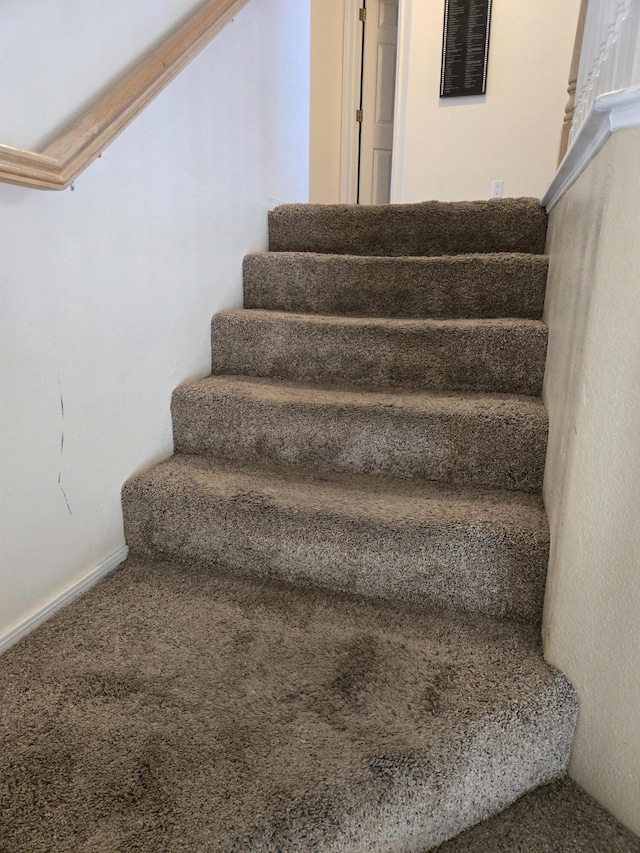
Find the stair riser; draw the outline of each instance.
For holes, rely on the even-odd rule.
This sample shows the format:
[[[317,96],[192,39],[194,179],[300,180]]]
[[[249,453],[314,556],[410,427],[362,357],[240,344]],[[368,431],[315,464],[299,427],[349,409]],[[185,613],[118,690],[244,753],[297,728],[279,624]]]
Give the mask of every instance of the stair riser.
[[[269,247],[271,251],[299,251],[376,256],[424,256],[500,252],[524,252],[540,254],[544,252],[547,222],[546,213],[534,199],[507,199],[500,201],[482,201],[451,204],[432,201],[417,204],[382,206],[330,205],[282,205],[269,213]]]
[[[437,390],[474,391],[536,395],[541,393],[546,353],[547,332],[544,326],[491,326],[458,328],[439,325],[417,328],[389,329],[373,325],[333,324],[290,318],[274,319],[247,311],[240,314],[220,314],[213,318],[212,330],[213,373],[242,375],[307,382],[344,383]]]
[[[548,264],[545,256],[516,254],[435,258],[377,258],[296,253],[248,254],[244,260],[244,307],[310,313],[377,317],[492,318],[506,317],[540,319],[543,310]]]
[[[568,766],[571,740],[575,727],[575,715],[566,709],[572,698],[564,683],[559,683],[556,689],[549,690],[507,717],[487,713],[486,724],[455,751],[447,741],[447,732],[428,738],[448,770],[435,772],[431,756],[425,762],[419,748],[407,754],[389,745],[388,752],[369,757],[369,768],[379,776],[378,795],[354,814],[349,826],[342,826],[329,840],[321,829],[306,836],[302,847],[294,827],[285,831],[274,845],[271,826],[251,836],[251,850],[262,853],[279,853],[283,850],[313,850],[332,853],[425,853],[489,816],[505,809],[526,793],[565,774]],[[517,722],[518,713],[528,721],[522,725]],[[323,806],[312,799],[317,810]]]
[[[440,814],[435,810],[429,813],[419,801],[415,805],[418,812],[414,819],[417,834],[425,824],[430,829],[421,839],[421,844],[404,849],[422,853],[455,836],[489,816],[504,810],[523,795],[564,775],[568,768],[572,741],[577,720],[577,704],[571,687],[559,676],[554,688],[535,698],[528,707],[514,708],[512,715],[489,715],[487,728],[465,744],[459,763],[454,772],[458,782],[444,788],[447,806],[447,815]],[[498,746],[498,734],[501,729],[505,734]],[[416,786],[415,797],[420,798],[421,790]]]
[[[148,488],[135,482],[126,485],[123,500],[127,541],[132,552],[151,557],[191,558],[203,562],[218,562],[241,574],[277,576],[285,580],[421,606],[434,605],[537,623],[541,614],[548,554],[548,539],[497,526],[474,528],[473,524],[429,525],[407,521],[401,524],[383,523],[378,519],[349,518],[342,515],[281,508],[264,496],[245,494],[226,500],[197,489]]]
[[[280,402],[248,396],[212,392],[202,395],[191,386],[184,386],[174,393],[172,406],[176,452],[203,454],[247,464],[262,463],[286,464],[311,468],[443,481],[464,485],[479,485],[533,492],[541,490],[548,425],[538,419],[518,421],[489,412],[465,414],[410,412],[392,404],[373,408],[342,405]]]

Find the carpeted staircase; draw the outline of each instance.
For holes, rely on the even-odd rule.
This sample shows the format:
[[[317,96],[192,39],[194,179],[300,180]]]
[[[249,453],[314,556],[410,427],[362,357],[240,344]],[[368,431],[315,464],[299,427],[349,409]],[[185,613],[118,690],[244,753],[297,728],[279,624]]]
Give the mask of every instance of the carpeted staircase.
[[[270,215],[270,252],[247,256],[244,269],[245,310],[223,312],[212,320],[213,375],[177,389],[172,403],[176,455],[124,485],[123,502],[130,562],[6,657],[35,683],[47,678],[38,694],[11,693],[7,748],[15,762],[10,819],[0,833],[1,850],[161,851],[423,853],[504,808],[528,791],[565,773],[578,707],[570,684],[543,661],[539,634],[548,550],[548,530],[540,498],[548,423],[540,398],[547,333],[541,319],[546,274],[545,215],[533,199],[457,204],[428,203],[377,208],[284,205]],[[53,643],[59,653],[45,671],[38,655]],[[33,752],[42,741],[55,747],[33,764]],[[62,781],[49,769],[67,761]]]
[[[565,771],[577,709],[571,687],[542,661],[538,637],[548,552],[548,531],[540,496],[548,425],[540,396],[546,350],[546,329],[540,321],[546,274],[544,213],[533,199],[495,203],[427,204],[379,208],[284,206],[270,214],[270,252],[246,257],[244,272],[245,309],[219,314],[212,325],[213,375],[177,389],[172,401],[176,456],[125,485],[124,506],[128,544],[137,558],[197,561],[247,579],[277,579],[291,584],[280,598],[257,591],[245,629],[247,652],[234,666],[251,671],[255,701],[265,702],[264,732],[240,701],[225,712],[244,731],[244,750],[264,755],[259,770],[252,758],[251,783],[261,791],[256,803],[235,819],[221,850],[422,850],[443,841]],[[317,598],[316,589],[371,597],[375,602]],[[227,607],[236,607],[233,587],[217,592]]]

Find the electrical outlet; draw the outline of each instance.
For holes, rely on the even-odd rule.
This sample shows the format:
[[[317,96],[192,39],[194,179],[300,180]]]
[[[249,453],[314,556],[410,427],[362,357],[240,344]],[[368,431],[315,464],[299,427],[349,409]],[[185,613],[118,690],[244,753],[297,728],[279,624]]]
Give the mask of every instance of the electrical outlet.
[[[504,181],[500,180],[492,181],[491,198],[501,198],[503,194],[503,189]]]

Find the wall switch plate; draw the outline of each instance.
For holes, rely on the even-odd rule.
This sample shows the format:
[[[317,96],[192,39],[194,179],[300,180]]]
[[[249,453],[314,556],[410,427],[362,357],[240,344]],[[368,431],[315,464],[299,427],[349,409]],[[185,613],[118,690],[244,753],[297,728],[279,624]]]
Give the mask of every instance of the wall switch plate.
[[[503,189],[504,181],[500,180],[492,181],[491,198],[501,198],[503,194]]]

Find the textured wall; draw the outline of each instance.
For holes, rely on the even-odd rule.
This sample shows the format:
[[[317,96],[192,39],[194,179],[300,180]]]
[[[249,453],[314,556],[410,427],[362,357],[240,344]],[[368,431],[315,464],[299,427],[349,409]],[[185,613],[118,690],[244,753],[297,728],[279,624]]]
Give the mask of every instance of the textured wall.
[[[581,709],[571,768],[574,778],[634,831],[640,834],[640,442],[640,247],[637,234],[640,221],[640,128],[616,133],[550,214],[548,249],[551,259],[545,316],[551,331],[544,394],[551,420],[544,495],[552,531],[552,548],[544,624],[547,657],[567,674],[579,693]]]
[[[249,5],[76,182],[75,192],[47,193],[0,184],[0,399],[2,403],[0,520],[0,638],[124,544],[119,492],[122,482],[135,471],[172,452],[169,395],[176,384],[210,370],[209,321],[216,309],[241,303],[241,260],[244,253],[266,244],[266,212],[270,194],[290,201],[306,201],[308,181],[309,4],[298,0],[260,0]],[[47,33],[29,30],[31,3],[24,7],[22,42],[34,57]],[[12,92],[23,108],[30,94],[27,85]],[[101,35],[101,7],[94,34]],[[9,88],[3,78],[3,100],[8,100]],[[62,14],[66,3],[49,4]]]

